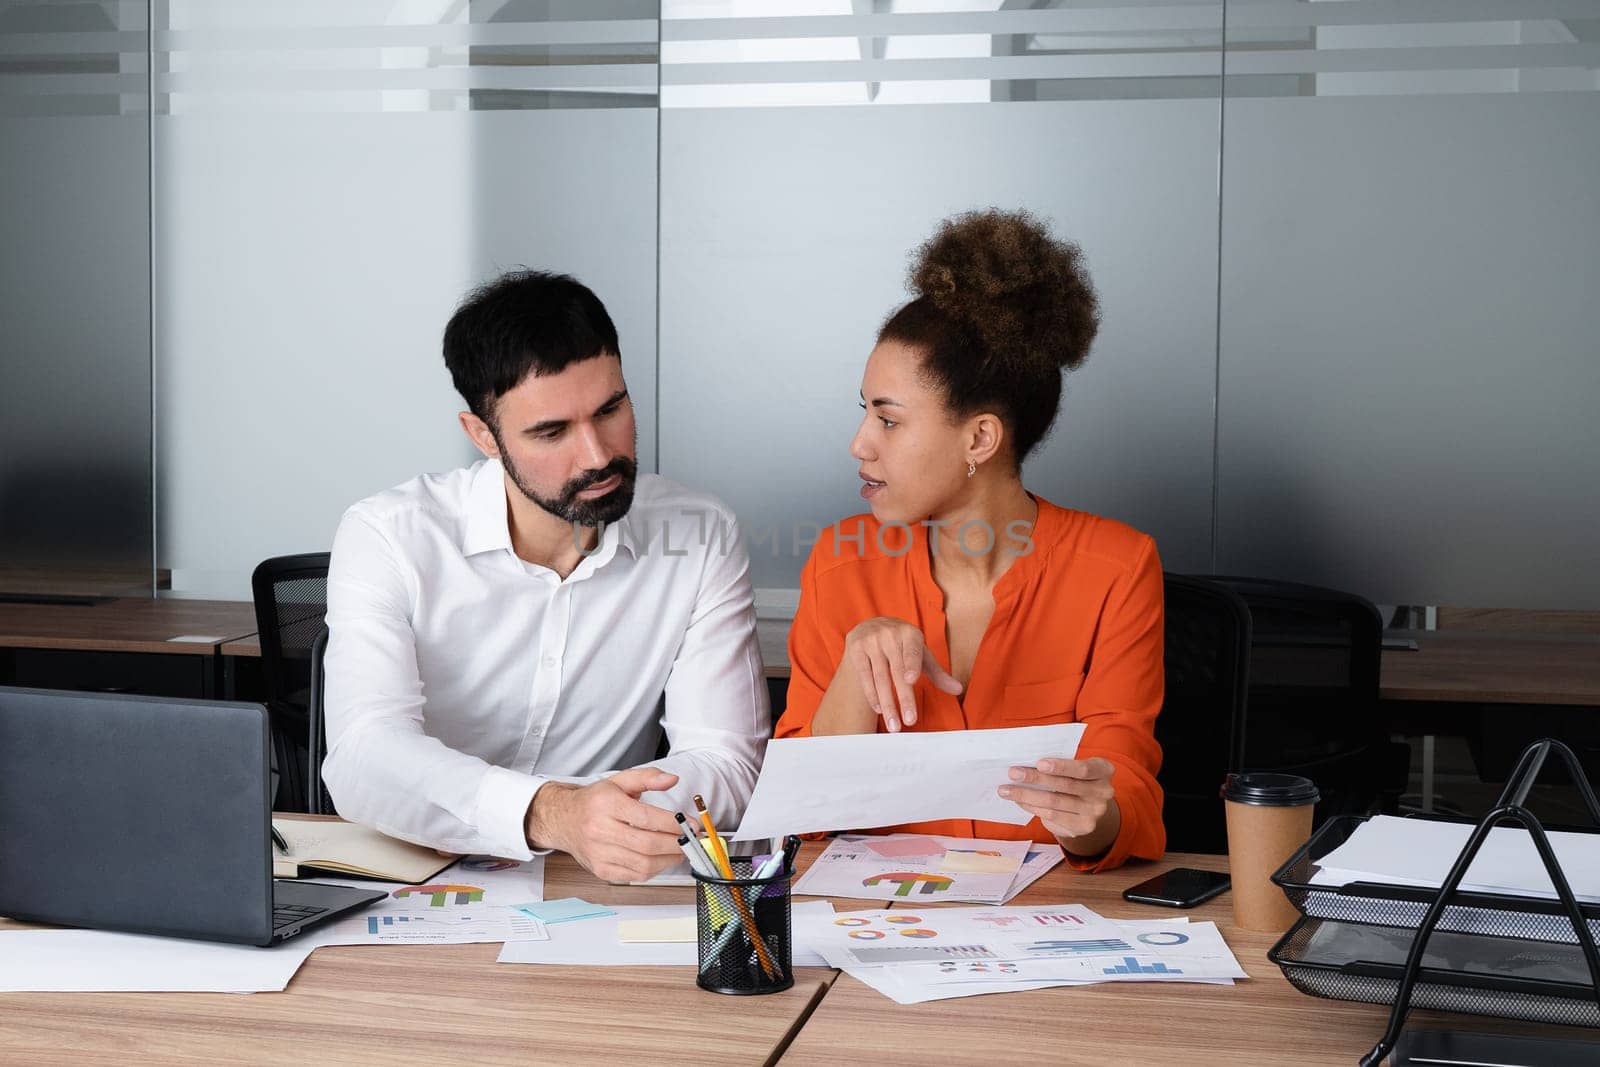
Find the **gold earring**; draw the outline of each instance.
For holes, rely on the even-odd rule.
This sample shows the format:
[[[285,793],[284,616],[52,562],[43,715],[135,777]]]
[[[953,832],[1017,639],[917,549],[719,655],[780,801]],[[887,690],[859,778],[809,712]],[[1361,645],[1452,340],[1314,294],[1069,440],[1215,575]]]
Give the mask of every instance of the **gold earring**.
[[[967,475],[968,479],[976,475],[977,468],[975,461],[969,460]]]

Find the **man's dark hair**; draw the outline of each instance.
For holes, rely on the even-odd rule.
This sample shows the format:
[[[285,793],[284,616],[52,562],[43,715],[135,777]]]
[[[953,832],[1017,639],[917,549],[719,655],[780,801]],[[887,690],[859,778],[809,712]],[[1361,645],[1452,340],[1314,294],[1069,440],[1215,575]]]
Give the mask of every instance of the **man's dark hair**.
[[[605,354],[621,356],[616,330],[601,301],[587,287],[568,275],[524,269],[507,273],[470,293],[452,316],[443,335],[443,355],[454,384],[473,414],[495,428],[495,402],[531,374],[539,376],[558,373],[569,365]]]

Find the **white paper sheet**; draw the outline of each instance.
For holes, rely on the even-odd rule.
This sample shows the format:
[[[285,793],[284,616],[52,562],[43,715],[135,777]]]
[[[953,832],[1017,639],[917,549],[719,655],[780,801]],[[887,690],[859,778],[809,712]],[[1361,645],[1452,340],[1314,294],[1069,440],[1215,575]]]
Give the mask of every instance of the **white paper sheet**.
[[[847,968],[947,961],[1038,959],[1074,955],[1132,951],[1117,925],[1080,904],[1035,908],[947,908],[897,904],[893,910],[856,911],[832,916],[795,918],[796,935],[814,946],[832,966]]]
[[[1017,873],[1005,896],[1005,902],[1009,901],[1064,860],[1064,852],[1059,845],[1034,843],[1030,847],[1022,866]]]
[[[0,932],[0,991],[77,992],[111,991],[134,992],[258,992],[283,990],[312,950],[322,942],[296,937],[279,946],[267,948],[89,930],[26,930]]]
[[[1471,825],[1377,815],[1359,826],[1347,841],[1317,862],[1324,869],[1311,879],[1315,884],[1338,885],[1360,880],[1439,887],[1474,830]],[[1553,898],[1554,890],[1530,836],[1518,827],[1494,828],[1463,879],[1462,888]],[[1600,848],[1594,835],[1555,831],[1547,835],[1571,888],[1580,900],[1600,903]]]
[[[855,960],[855,953],[816,929],[809,930],[826,959],[856,979],[900,1003],[910,1004],[957,997],[1114,981],[1191,982],[1203,984],[1232,984],[1234,979],[1247,977],[1212,923],[1187,924],[1184,919],[1132,921],[1105,920],[1082,906],[1062,906],[1051,909],[941,909],[922,925],[930,936],[916,943],[931,948],[947,936],[962,943],[948,957],[937,962],[888,962],[865,966]],[[1009,916],[1016,924],[1000,926],[1002,933],[1035,925],[1034,915],[1064,920],[1055,944],[1035,953],[1033,943],[1002,940],[985,930],[971,931],[969,922],[949,914],[963,910],[969,918]],[[896,931],[878,920],[903,912],[901,906],[890,912],[847,913],[820,924],[808,918],[808,925],[871,932],[883,926],[881,937],[864,942],[868,947],[894,943]],[[868,926],[838,927],[840,920],[867,919]],[[1092,936],[1106,943],[1094,946],[1085,939]],[[997,955],[1019,954],[1015,960],[997,959]],[[1113,940],[1127,948],[1111,948]]]
[[[1073,758],[1085,728],[1081,722],[1009,729],[915,732],[779,739],[769,742],[758,782],[734,839],[746,840],[786,834],[862,829],[938,819],[974,819],[1022,826],[1033,817],[996,790],[1009,782],[1009,767],[1032,764],[1046,756]]]
[[[465,909],[515,908],[522,904],[542,901],[544,886],[544,856],[536,856],[526,862],[480,857],[469,857],[455,863],[421,885],[356,879],[336,876],[304,879],[311,882],[385,891],[389,895],[360,914],[415,912],[426,914],[443,914]]]
[[[365,910],[303,935],[314,938],[318,944],[456,944],[545,939],[543,922],[516,909],[518,905],[543,900],[544,857],[536,856],[526,862],[484,857],[467,857],[440,872],[423,885],[325,877],[308,881],[384,890],[388,895]]]
[[[623,922],[639,920],[671,920],[694,915],[694,904],[678,905],[614,906],[615,915],[564,923],[549,928],[550,940],[508,943],[498,958],[500,963],[602,965],[664,965],[693,967],[699,963],[696,943],[625,943],[619,940],[618,927]],[[825,917],[834,914],[829,901],[794,901],[790,917],[795,923],[812,916]],[[823,960],[796,936],[791,948],[791,966],[825,966]]]

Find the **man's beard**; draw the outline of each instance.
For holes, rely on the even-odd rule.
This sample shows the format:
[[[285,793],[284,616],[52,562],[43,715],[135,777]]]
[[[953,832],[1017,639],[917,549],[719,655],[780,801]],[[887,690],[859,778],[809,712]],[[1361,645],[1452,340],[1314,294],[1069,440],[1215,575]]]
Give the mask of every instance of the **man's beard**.
[[[554,498],[546,498],[539,495],[525,482],[513,463],[506,458],[502,448],[502,464],[513,482],[526,498],[556,518],[578,525],[593,527],[614,523],[630,510],[635,488],[637,467],[634,459],[618,456],[600,470],[586,472],[567,483]],[[578,494],[595,485],[608,480],[615,475],[621,475],[619,486],[606,495],[592,499],[579,499]]]

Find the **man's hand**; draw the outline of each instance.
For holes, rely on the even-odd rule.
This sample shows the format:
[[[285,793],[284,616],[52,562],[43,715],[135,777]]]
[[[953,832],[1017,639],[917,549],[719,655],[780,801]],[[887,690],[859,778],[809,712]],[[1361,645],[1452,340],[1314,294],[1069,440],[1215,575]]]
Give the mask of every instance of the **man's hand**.
[[[651,767],[637,767],[581,787],[561,782],[548,782],[538,789],[525,819],[525,833],[532,848],[555,848],[569,853],[598,877],[613,882],[644,881],[684,857],[676,842],[681,833],[673,814],[637,799],[643,792],[669,789],[678,782],[677,776]]]
[[[1093,856],[1105,851],[1116,838],[1121,819],[1112,784],[1114,765],[1103,757],[1087,759],[1042,758],[1033,767],[1013,766],[1009,772],[1013,784],[999,787],[999,795],[1012,800],[1026,811],[1039,817],[1043,825],[1074,855]]]

